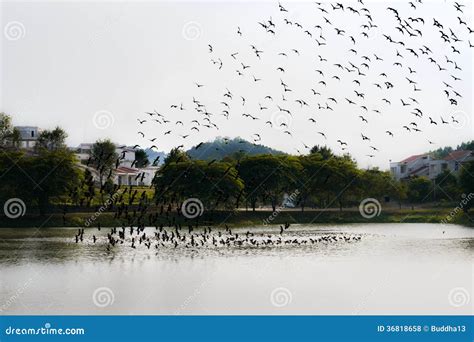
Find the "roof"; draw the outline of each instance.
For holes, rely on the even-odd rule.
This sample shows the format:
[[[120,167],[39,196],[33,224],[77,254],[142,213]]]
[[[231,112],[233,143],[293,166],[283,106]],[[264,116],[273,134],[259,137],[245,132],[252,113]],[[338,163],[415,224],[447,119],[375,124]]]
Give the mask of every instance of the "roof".
[[[407,163],[412,162],[422,157],[426,156],[425,154],[421,154],[419,155],[413,155],[401,161],[401,163]]]
[[[450,153],[444,158],[443,159],[447,161],[453,161],[451,160],[458,161],[462,161],[469,157],[473,154],[473,151],[467,150],[458,150]]]
[[[130,173],[135,174],[139,172],[139,170],[123,166],[119,166],[115,171],[118,173]]]

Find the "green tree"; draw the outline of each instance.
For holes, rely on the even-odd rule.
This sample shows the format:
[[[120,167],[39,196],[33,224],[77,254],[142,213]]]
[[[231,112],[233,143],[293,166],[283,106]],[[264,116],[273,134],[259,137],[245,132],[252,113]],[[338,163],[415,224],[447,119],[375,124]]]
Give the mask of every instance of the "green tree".
[[[150,163],[146,152],[142,149],[139,149],[135,151],[135,163],[136,167],[140,168],[147,167]]]
[[[393,179],[390,183],[390,187],[388,189],[388,195],[397,199],[400,210],[402,206],[402,202],[408,197],[408,188],[406,183],[401,181],[398,181]]]
[[[316,145],[310,150],[310,154],[320,154],[323,160],[324,159],[325,160],[329,159],[334,156],[334,154],[330,148],[326,146],[322,146]]]
[[[95,189],[94,178],[90,170],[89,169],[85,169],[83,182],[82,187],[86,202],[85,204],[90,205],[90,204],[95,196]],[[80,203],[81,205],[84,203]]]
[[[227,208],[233,208],[234,204],[239,201],[239,197],[244,187],[243,181],[238,176],[237,171],[232,164],[223,162],[218,162],[210,164],[202,161],[197,161],[193,163],[198,170],[196,174],[199,186],[195,193],[206,203],[208,208],[214,209],[223,206]]]
[[[244,181],[246,202],[250,204],[254,212],[259,198],[264,205],[268,199],[274,212],[277,204],[282,202],[284,193],[293,191],[297,186],[297,179],[301,166],[297,157],[281,155],[257,155],[243,158],[237,166],[240,176]]]
[[[306,156],[299,156],[301,167],[300,171],[300,175],[298,178],[299,202],[302,212],[308,204],[309,201],[318,199],[324,192],[328,190],[326,186],[332,173],[331,169],[326,160],[325,161],[320,153],[313,153]]]
[[[46,149],[50,151],[58,150],[66,148],[66,142],[67,134],[64,130],[59,127],[54,128],[56,129],[50,130],[44,130],[39,134],[37,142],[35,146],[37,151],[41,149]]]
[[[474,140],[472,140],[470,141],[461,143],[458,147],[457,145],[457,150],[469,150],[474,151]]]
[[[191,198],[197,198],[203,203],[206,208],[211,209],[217,208],[223,206],[229,208],[237,201],[243,189],[243,181],[237,176],[237,171],[231,164],[220,162],[208,163],[204,161],[184,161],[182,162],[166,164],[160,168],[154,181],[155,191],[155,195],[157,202],[173,204],[179,206],[182,201]]]
[[[358,187],[359,197],[365,198],[370,197],[381,199],[387,196],[391,199],[393,198],[397,200],[400,208],[403,200],[407,198],[407,188],[405,183],[395,180],[389,171],[382,171],[377,168],[372,168],[374,169],[361,170],[361,174],[358,183]]]
[[[19,131],[12,126],[11,117],[4,113],[0,113],[0,148],[13,147],[18,147],[20,139],[20,135]]]
[[[10,151],[0,154],[0,172],[3,176],[0,185],[0,199],[4,200],[13,197],[19,198],[24,201],[27,206],[37,206],[42,216],[49,211],[52,200],[53,202],[65,202],[66,197],[71,198],[74,192],[80,185],[82,177],[81,173],[75,165],[76,161],[73,153],[64,149],[55,151],[49,151],[44,149],[36,155],[26,155],[20,151]]]
[[[431,151],[427,154],[429,154],[435,159],[442,159],[449,155],[452,151],[453,153],[453,148],[449,146],[446,147],[440,148],[439,148],[433,151]]]
[[[98,179],[100,186],[101,201],[104,203],[104,187],[108,179],[113,179],[113,174],[116,164],[118,157],[115,145],[108,139],[103,140],[99,140],[94,143],[92,147],[91,154],[91,163],[93,167],[97,170],[98,174]]]
[[[31,189],[32,189],[30,181],[29,158],[25,155],[24,151],[7,150],[0,153],[0,173],[1,177],[0,182],[0,204],[11,198],[19,198],[27,204],[31,201]]]
[[[267,176],[266,172],[267,172],[264,168],[264,163],[263,161],[264,155],[260,156],[255,156],[247,157],[243,158],[237,166],[237,168],[239,175],[243,180],[245,185],[245,196],[246,206],[250,205],[253,211],[255,211],[257,202],[259,198],[263,197],[264,191],[263,184]],[[267,156],[268,159],[272,156]]]
[[[62,196],[70,196],[81,184],[82,174],[75,165],[77,161],[74,154],[66,149],[52,151],[46,150],[40,151],[38,155],[33,157],[28,161],[30,165],[29,172],[33,180],[31,185],[33,198],[37,204],[41,214],[44,214],[49,211],[50,203],[51,198],[56,198],[60,202],[59,198]]]
[[[341,212],[346,200],[356,186],[361,172],[357,167],[356,162],[346,155],[342,157],[334,157],[328,160],[328,165],[332,173],[328,183],[326,184],[328,191],[333,197],[333,201],[338,203]]]
[[[460,174],[459,181],[462,193],[464,193],[465,197],[471,198],[472,194],[474,194],[474,161],[470,161],[470,162],[462,164],[462,169]],[[474,206],[474,200],[470,199],[472,200],[467,201],[467,204],[463,206],[463,210],[466,212]]]
[[[458,181],[455,175],[448,170],[445,170],[437,176],[434,181],[435,186],[434,191],[436,195],[436,199],[440,198],[447,200],[453,200],[457,199],[460,194],[460,190],[458,185]]]
[[[421,202],[429,200],[429,196],[432,190],[432,184],[431,180],[426,177],[422,176],[423,177],[417,177],[411,178],[408,182],[408,193],[407,191],[408,199],[412,202]]]
[[[173,148],[164,160],[164,164],[167,165],[171,163],[188,162],[190,159],[186,152],[183,151],[178,148]]]
[[[269,171],[274,168],[270,176],[266,178],[264,182],[265,196],[264,200],[268,198],[272,207],[272,210],[275,211],[278,204],[282,203],[285,194],[292,193],[298,188],[298,176],[300,175],[302,167],[297,157],[293,156],[283,156],[277,155],[267,160],[267,170]]]
[[[449,155],[450,153],[454,151],[453,147],[448,146],[447,147],[439,148],[433,151],[428,152],[433,158],[438,159],[442,159]],[[455,150],[470,150],[474,150],[474,140],[470,140],[472,141],[464,142],[462,143],[457,146]]]

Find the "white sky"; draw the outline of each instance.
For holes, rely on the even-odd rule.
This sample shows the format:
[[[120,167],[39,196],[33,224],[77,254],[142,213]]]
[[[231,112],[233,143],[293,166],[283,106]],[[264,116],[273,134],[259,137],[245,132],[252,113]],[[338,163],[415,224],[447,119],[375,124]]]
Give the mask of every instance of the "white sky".
[[[349,151],[362,167],[377,166],[386,169],[390,160],[397,161],[413,154],[473,139],[472,92],[473,49],[468,46],[468,38],[474,45],[474,35],[458,22],[458,14],[473,29],[472,3],[465,1],[464,14],[456,11],[452,1],[426,1],[414,11],[407,2],[364,1],[378,27],[370,31],[370,40],[361,36],[364,17],[344,11],[332,11],[329,3],[320,5],[330,13],[322,13],[314,2],[282,2],[288,13],[279,12],[275,2],[166,2],[156,1],[134,2],[2,2],[1,110],[13,116],[15,125],[36,125],[43,128],[62,127],[69,133],[68,143],[72,146],[106,137],[123,144],[151,146],[150,138],[158,137],[154,144],[164,151],[181,144],[187,148],[218,136],[240,136],[251,141],[254,133],[261,134],[263,144],[291,153],[307,151],[303,145],[327,144],[337,152],[342,152],[337,139],[347,141]],[[388,5],[396,8],[402,17],[423,17],[426,25],[412,24],[423,31],[423,37],[408,38],[397,32],[394,15],[386,9]],[[220,130],[202,128],[184,140],[179,135],[190,134],[191,120],[204,118],[193,110],[193,96],[206,106]],[[450,44],[443,44],[438,29],[433,26],[433,17],[442,23],[447,34],[449,26],[462,42],[453,44],[462,54],[453,54]],[[155,109],[172,121],[166,126],[151,122],[145,112]],[[451,85],[463,98],[456,97],[459,106],[449,105],[442,80]],[[268,120],[288,122],[292,137],[264,123]],[[448,71],[442,72],[418,50],[424,44],[434,52],[431,56]],[[367,76],[363,77],[337,68],[335,62],[349,67],[349,61],[359,67]],[[271,18],[276,25],[274,37],[257,24]],[[322,26],[327,45],[319,47],[314,39],[319,35],[318,24]],[[423,132],[407,132],[401,127],[414,121]],[[324,23],[323,15],[335,26],[346,31],[345,37],[337,36],[333,27]],[[97,129],[97,116],[111,119],[106,129]],[[407,42],[405,47],[388,43],[382,34]],[[282,101],[280,78],[293,90],[285,94],[287,101]],[[228,121],[221,115],[224,99],[230,106]],[[415,93],[405,77],[415,80],[422,91]],[[419,103],[403,108],[400,99],[410,103],[409,97],[416,97]],[[292,111],[292,119],[277,111],[277,105]],[[284,24],[283,18],[299,22],[303,29]],[[425,115],[420,119],[409,113],[417,106]],[[260,61],[251,50],[251,44],[263,51]],[[210,62],[210,58],[223,60],[222,71]],[[236,71],[242,69],[240,62],[252,66],[239,77]],[[360,9],[361,5],[354,1],[340,1],[345,5]],[[462,71],[454,70],[454,65],[446,62],[445,55],[455,61]],[[335,111],[319,110],[318,103],[330,105]],[[363,55],[370,57],[369,69],[362,67]],[[249,113],[261,119],[255,121],[242,117],[241,113]],[[170,104],[182,104],[186,111],[170,109]],[[233,100],[223,98],[227,87],[233,93]],[[295,99],[303,99],[311,106],[301,108]],[[20,40],[9,30],[16,25],[20,32]],[[317,82],[324,80],[315,69],[323,70],[326,87]],[[417,59],[405,49],[410,47],[421,56]],[[385,79],[394,84],[394,89],[385,89]],[[354,89],[365,94],[365,99],[357,98]],[[361,133],[371,138],[371,143],[362,141]],[[137,135],[138,130],[146,133],[146,140]],[[418,72],[409,76],[408,65]],[[346,97],[356,102],[357,106],[347,104]],[[429,115],[439,123],[430,126]],[[313,96],[311,88],[320,92],[322,96]],[[382,98],[390,99],[392,105],[383,104]],[[358,43],[354,46],[349,39],[351,34]],[[331,97],[337,98],[338,105],[327,100]],[[451,124],[442,126],[440,116]],[[377,89],[372,83],[380,83],[384,90]],[[376,146],[380,152],[373,152],[368,145]],[[374,53],[385,60],[375,62]],[[275,101],[264,100],[265,95],[271,95]],[[137,118],[149,120],[139,126]],[[358,115],[363,115],[369,122],[363,123]],[[175,125],[176,120],[183,120],[184,126]],[[388,137],[386,130],[392,131],[396,137]],[[354,78],[362,82],[360,87],[353,83]],[[214,51],[209,53],[207,44],[212,44]],[[458,76],[462,81],[454,81],[450,75]],[[328,61],[319,63],[318,54]],[[239,52],[235,61],[229,54]],[[278,56],[279,51],[287,53],[288,57]],[[316,125],[307,120],[311,116],[316,120]],[[237,27],[241,27],[242,37],[237,35]],[[392,65],[398,61],[402,63],[402,68]],[[275,71],[281,65],[286,73]],[[263,80],[254,83],[252,75]],[[247,98],[243,108],[240,96]],[[328,139],[318,135],[318,131],[324,132]],[[312,38],[305,34],[303,30],[310,30]],[[198,89],[193,82],[206,85]],[[294,48],[300,52],[299,56],[290,51]],[[395,57],[397,49],[404,58]],[[261,112],[259,104],[269,108]],[[452,114],[460,123],[452,123]],[[378,75],[383,72],[387,74],[387,79]],[[368,112],[361,109],[361,105],[367,106]],[[348,52],[352,47],[358,55]],[[332,79],[336,74],[342,81]],[[171,134],[162,136],[169,129]]]

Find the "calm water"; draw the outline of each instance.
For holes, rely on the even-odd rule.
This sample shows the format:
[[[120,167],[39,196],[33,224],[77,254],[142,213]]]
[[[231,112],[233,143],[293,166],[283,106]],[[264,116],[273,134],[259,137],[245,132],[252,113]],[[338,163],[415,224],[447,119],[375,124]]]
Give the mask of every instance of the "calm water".
[[[157,250],[139,245],[135,250],[125,243],[107,252],[104,236],[110,229],[86,229],[84,242],[75,244],[76,228],[42,229],[0,229],[0,309],[2,314],[472,314],[474,235],[474,229],[453,225],[423,224],[371,224],[367,225],[308,226],[294,224],[285,234],[294,239],[315,238],[322,235],[361,236],[361,241],[346,242],[342,241],[301,246],[253,247],[162,248]],[[258,227],[252,231],[266,234],[279,234],[279,227]],[[240,228],[232,231],[244,234],[249,228]],[[99,235],[99,239],[94,245],[91,234]],[[155,230],[150,228],[146,231],[151,237]]]

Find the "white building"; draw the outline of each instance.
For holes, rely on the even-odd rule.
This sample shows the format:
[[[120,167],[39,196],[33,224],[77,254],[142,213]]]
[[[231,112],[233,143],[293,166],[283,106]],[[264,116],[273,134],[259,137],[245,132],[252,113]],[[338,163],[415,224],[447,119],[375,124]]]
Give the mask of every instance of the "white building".
[[[395,179],[400,180],[409,178],[415,176],[425,176],[431,179],[433,179],[446,170],[458,175],[461,169],[462,162],[463,163],[469,162],[474,160],[474,151],[462,150],[454,151],[444,158],[439,160],[433,159],[429,154],[415,155],[407,158],[399,162],[394,162],[390,163],[390,170]]]
[[[38,137],[41,132],[41,131],[38,127],[34,126],[16,126],[15,129],[19,131],[20,135],[20,147],[29,150],[29,149],[33,149],[36,144]]]
[[[457,150],[459,151],[454,151],[449,154],[448,156],[443,159],[446,164],[447,162],[447,168],[452,172],[455,174],[459,174],[462,168],[462,164],[474,161],[474,151],[466,150]]]
[[[150,186],[154,177],[158,167],[149,166],[142,168],[131,167],[135,159],[135,152],[136,150],[130,147],[116,145],[116,152],[121,161],[119,167],[114,170],[114,184],[126,186]],[[90,158],[93,145],[92,143],[83,143],[78,146],[75,154],[83,164]],[[97,172],[92,172],[95,179],[98,179]]]
[[[81,143],[78,147],[75,152],[76,157],[78,158],[80,162],[84,162],[88,160],[90,157],[93,143]]]
[[[126,166],[131,166],[135,158],[135,149],[126,146],[116,145],[116,149],[115,151],[121,160],[121,165]],[[81,162],[85,162],[90,158],[92,151],[93,143],[81,143],[77,148],[75,153],[78,158]]]
[[[429,163],[433,160],[430,156],[426,154],[421,155],[414,155],[407,158],[399,162],[394,162],[390,163],[390,170],[395,179],[399,180],[411,177],[412,176],[428,176],[429,172]]]
[[[135,159],[135,154],[136,150],[132,148],[128,147],[117,147],[116,152],[119,156],[120,160],[120,164],[123,166],[127,166],[131,167]]]
[[[124,166],[119,166],[115,171],[114,180],[114,184],[126,186],[134,185],[135,186],[150,186],[157,170],[158,170],[158,167],[151,167],[141,168],[137,169]]]

